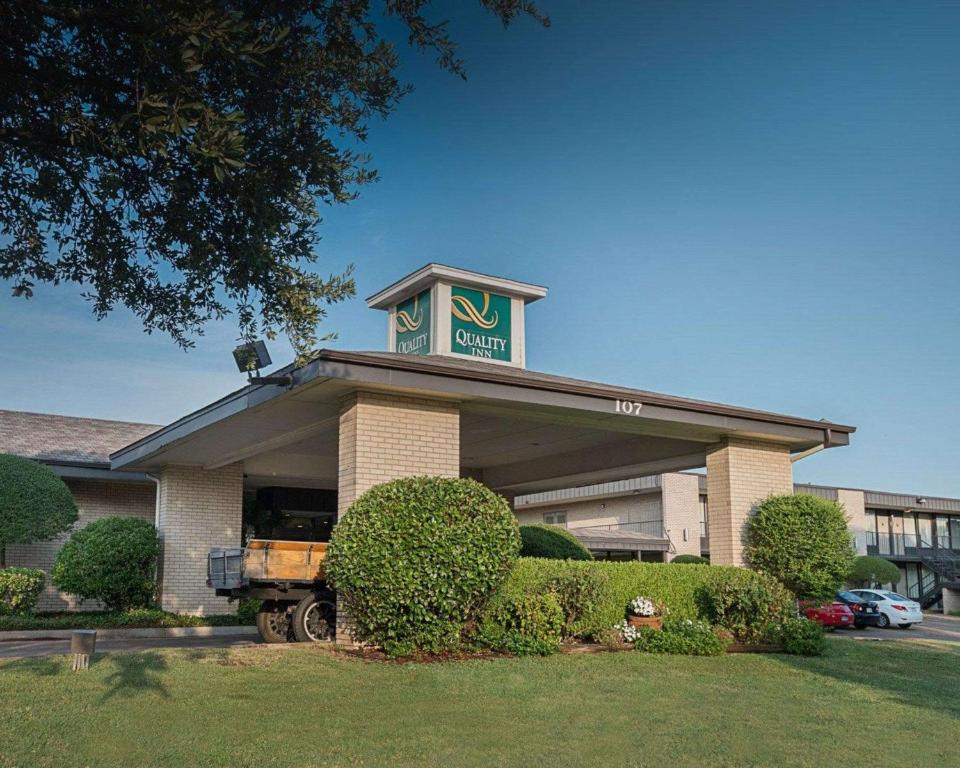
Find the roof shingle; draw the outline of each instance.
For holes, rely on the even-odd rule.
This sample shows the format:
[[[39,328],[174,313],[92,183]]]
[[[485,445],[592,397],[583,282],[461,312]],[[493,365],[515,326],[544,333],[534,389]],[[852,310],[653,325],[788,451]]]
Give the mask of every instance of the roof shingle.
[[[109,454],[161,428],[157,425],[16,411],[0,410],[0,453],[6,453],[51,463],[59,463],[109,466]]]

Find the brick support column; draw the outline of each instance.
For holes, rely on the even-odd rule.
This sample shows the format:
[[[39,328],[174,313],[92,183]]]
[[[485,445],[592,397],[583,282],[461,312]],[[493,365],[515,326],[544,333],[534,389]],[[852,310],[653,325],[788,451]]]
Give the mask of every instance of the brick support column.
[[[676,473],[668,473],[661,476],[661,493],[664,530],[668,533],[676,552],[667,555],[669,559],[681,554],[700,555],[699,488],[699,477],[695,475]]]
[[[789,494],[793,492],[792,465],[788,448],[782,445],[731,437],[707,449],[707,477],[709,512],[708,520],[711,563],[744,566],[743,532],[748,518],[758,503],[771,495]]]
[[[161,607],[168,611],[201,615],[225,614],[235,611],[226,598],[217,597],[207,585],[206,561],[209,548],[239,546],[241,542],[243,478],[242,464],[234,464],[217,470],[205,470],[195,467],[169,467],[160,474],[159,534],[162,542]]]
[[[457,478],[460,472],[459,429],[459,405],[453,402],[360,391],[346,398],[342,404],[339,429],[338,516],[345,514],[355,499],[372,486],[398,478],[425,475]],[[342,644],[350,643],[350,622],[344,611],[338,610],[337,641]]]
[[[943,587],[943,609],[945,616],[956,612],[960,612],[960,588]]]
[[[856,553],[860,555],[866,555],[865,497],[863,492],[858,490],[838,489],[838,501],[844,508],[847,518],[849,528],[854,537]]]

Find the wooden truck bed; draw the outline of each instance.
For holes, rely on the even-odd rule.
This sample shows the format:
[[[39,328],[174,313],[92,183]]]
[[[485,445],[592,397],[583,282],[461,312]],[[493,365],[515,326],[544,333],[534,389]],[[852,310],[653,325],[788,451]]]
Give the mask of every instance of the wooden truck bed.
[[[312,583],[324,580],[323,563],[326,556],[327,543],[253,539],[243,548],[215,549],[208,554],[208,585],[219,590],[229,590],[240,589],[254,583],[274,583],[295,584]]]

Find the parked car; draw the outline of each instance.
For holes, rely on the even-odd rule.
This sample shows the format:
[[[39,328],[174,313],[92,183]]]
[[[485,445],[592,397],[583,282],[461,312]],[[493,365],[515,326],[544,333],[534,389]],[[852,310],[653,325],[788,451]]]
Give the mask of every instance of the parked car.
[[[854,626],[854,614],[848,606],[842,602],[836,601],[822,606],[818,606],[808,602],[803,602],[800,607],[801,611],[807,618],[817,622],[827,628],[850,628]]]
[[[879,590],[856,589],[851,591],[862,599],[876,602],[881,615],[878,626],[884,628],[893,625],[904,629],[923,621],[921,606],[918,602],[894,592]]]
[[[854,615],[854,624],[856,628],[862,628],[872,626],[876,626],[880,623],[881,615],[877,602],[863,599],[849,591],[840,591],[836,593],[836,601],[841,602],[848,606]]]

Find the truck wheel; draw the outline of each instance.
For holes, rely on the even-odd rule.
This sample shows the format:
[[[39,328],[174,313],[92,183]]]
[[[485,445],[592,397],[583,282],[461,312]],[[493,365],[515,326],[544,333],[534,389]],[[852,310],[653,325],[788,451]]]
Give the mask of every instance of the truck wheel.
[[[289,642],[291,633],[290,604],[274,601],[264,601],[259,610],[256,617],[256,626],[262,640],[266,643],[282,643]]]
[[[316,595],[309,595],[298,603],[293,615],[293,632],[297,642],[307,642],[334,641],[336,629],[336,606],[333,601],[317,597]]]

